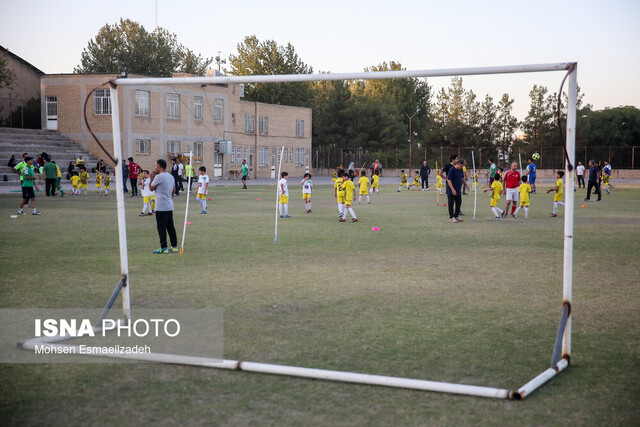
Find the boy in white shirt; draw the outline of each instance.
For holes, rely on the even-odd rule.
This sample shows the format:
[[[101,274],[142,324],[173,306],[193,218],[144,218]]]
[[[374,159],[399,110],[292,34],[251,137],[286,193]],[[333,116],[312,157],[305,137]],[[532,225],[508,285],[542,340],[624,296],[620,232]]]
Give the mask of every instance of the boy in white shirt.
[[[305,173],[303,179],[300,184],[303,186],[302,192],[304,204],[305,204],[305,209],[306,213],[311,213],[311,196],[313,184],[312,178],[309,173]]]
[[[144,170],[140,178],[139,182],[143,199],[143,206],[142,211],[138,216],[148,216],[152,215],[151,202],[151,195],[150,184],[151,184],[149,172],[148,170]]]
[[[206,174],[206,169],[203,165],[199,168],[199,172],[197,188],[197,195],[196,197],[199,203],[201,204],[202,208],[201,214],[207,214],[207,196],[208,192],[209,178]]]
[[[288,186],[287,182],[288,174],[287,172],[281,172],[281,178],[278,183],[279,209],[279,213],[281,218],[289,218],[290,216],[288,212],[288,198],[289,194],[288,191]]]

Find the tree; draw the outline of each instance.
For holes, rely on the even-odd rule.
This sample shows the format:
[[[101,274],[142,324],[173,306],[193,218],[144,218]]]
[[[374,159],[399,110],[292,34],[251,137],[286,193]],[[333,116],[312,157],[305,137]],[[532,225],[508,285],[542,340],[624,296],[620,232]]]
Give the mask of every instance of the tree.
[[[12,70],[8,69],[6,57],[0,56],[0,89],[6,87],[10,87],[13,83],[15,76]]]
[[[518,128],[518,120],[511,114],[513,107],[514,100],[510,99],[509,95],[506,93],[502,95],[497,107],[497,123],[496,123],[498,132],[497,137],[497,141],[499,146],[506,148],[510,147],[514,138],[516,129]]]
[[[81,55],[81,64],[74,69],[74,73],[116,73],[125,72],[155,76],[169,76],[174,72],[179,72],[200,75],[205,75],[208,67],[214,59],[203,58],[178,43],[176,35],[158,27],[151,34],[139,23],[126,19],[121,19],[119,23],[112,26],[107,24],[100,29],[96,37],[88,42],[88,46],[83,51]]]
[[[531,103],[529,111],[522,123],[522,129],[524,133],[524,142],[530,144],[535,150],[539,147],[553,145],[557,140],[557,135],[554,121],[556,104],[555,106],[556,95],[549,95],[546,87],[534,85],[529,94],[531,99]]]
[[[313,72],[312,68],[306,65],[298,56],[294,48],[290,43],[285,46],[280,46],[273,40],[260,41],[256,36],[245,36],[245,40],[237,45],[238,55],[230,55],[229,60],[231,68],[230,75],[257,75],[308,74]],[[290,82],[286,83],[264,83],[246,84],[245,89],[245,96],[247,100],[275,104],[301,106],[310,106],[312,97],[311,86],[310,82],[303,82],[295,83]]]
[[[480,106],[480,110],[479,114],[480,116],[479,122],[478,145],[482,147],[489,147],[495,145],[498,133],[497,126],[497,109],[493,101],[493,98],[487,94],[484,101]]]

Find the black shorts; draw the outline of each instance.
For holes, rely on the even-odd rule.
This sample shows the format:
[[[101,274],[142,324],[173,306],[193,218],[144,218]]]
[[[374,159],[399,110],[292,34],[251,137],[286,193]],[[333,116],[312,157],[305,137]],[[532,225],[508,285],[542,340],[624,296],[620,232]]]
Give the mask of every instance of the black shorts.
[[[35,198],[34,188],[32,187],[21,187],[22,189],[22,198],[26,200]]]
[[[245,181],[247,180],[247,175],[242,175],[242,180]]]

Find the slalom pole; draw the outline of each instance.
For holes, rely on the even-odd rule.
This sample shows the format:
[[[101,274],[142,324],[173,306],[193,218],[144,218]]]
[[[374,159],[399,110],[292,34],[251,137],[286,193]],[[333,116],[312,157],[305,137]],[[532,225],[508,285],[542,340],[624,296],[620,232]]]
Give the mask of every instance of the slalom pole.
[[[472,153],[473,174],[472,180],[474,188],[474,207],[472,220],[475,220],[476,216],[477,198],[477,188],[476,173],[475,162],[474,153],[472,150],[471,155]]]
[[[519,157],[520,173],[522,177],[523,171],[522,166],[521,155],[519,151]]]
[[[282,161],[284,152],[284,146],[282,146],[281,151],[278,170],[278,173],[276,177],[276,196],[275,219],[275,231],[274,242],[277,242],[278,229],[279,207],[279,190],[278,183],[280,178]]]
[[[440,189],[437,188],[436,195],[437,193],[437,206],[439,206],[439,201]],[[437,160],[436,161],[436,174],[439,174],[439,172]],[[437,177],[436,179],[436,184],[437,182]]]
[[[102,185],[104,181],[104,177],[102,177],[101,185],[99,191],[99,195],[101,199],[102,196]],[[102,174],[101,173],[102,162],[100,160],[98,163],[98,174]]]
[[[186,232],[186,229],[188,214],[190,194],[190,186],[188,186],[187,191],[187,195],[185,212],[185,216],[183,230],[182,240],[180,249],[179,253],[181,257],[184,252],[184,244]],[[190,151],[189,154],[190,164],[189,162],[189,167],[192,168],[190,174],[193,175],[192,158],[192,151]]]

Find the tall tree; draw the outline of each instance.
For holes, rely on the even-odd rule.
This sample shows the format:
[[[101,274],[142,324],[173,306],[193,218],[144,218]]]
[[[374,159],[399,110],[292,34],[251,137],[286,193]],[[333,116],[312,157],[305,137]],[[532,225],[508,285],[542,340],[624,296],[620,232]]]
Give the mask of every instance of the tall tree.
[[[497,109],[493,101],[493,98],[487,94],[480,107],[479,136],[478,146],[489,147],[495,145],[496,143],[498,133],[497,126]]]
[[[552,145],[557,139],[554,122],[555,112],[555,95],[549,95],[546,87],[534,85],[529,94],[531,101],[530,109],[522,124],[522,129],[524,133],[524,142],[530,144],[535,150],[539,147]]]
[[[518,120],[512,114],[514,100],[510,98],[508,94],[506,93],[502,95],[497,107],[497,129],[498,131],[497,138],[498,145],[504,148],[510,147],[513,142],[515,136],[515,132],[518,127]]]
[[[280,46],[273,40],[260,41],[256,36],[246,36],[244,41],[237,45],[238,55],[230,55],[229,60],[232,75],[256,75],[307,74],[312,73],[313,69],[301,60],[290,43],[285,46]],[[310,106],[312,97],[311,84],[307,82],[289,83],[268,83],[246,84],[245,89],[245,95],[248,100],[283,105]]]
[[[74,69],[74,73],[116,73],[125,72],[155,76],[169,76],[174,72],[181,72],[199,75],[205,75],[208,67],[214,59],[203,58],[178,43],[176,35],[160,27],[150,33],[139,23],[126,19],[121,19],[119,23],[114,25],[107,24],[100,29],[96,37],[88,42],[87,46],[81,54],[81,64]]]

